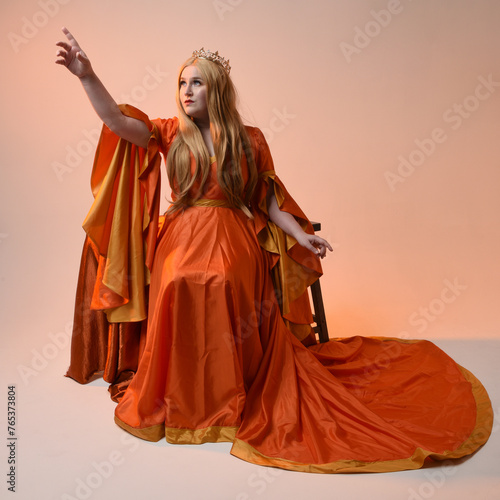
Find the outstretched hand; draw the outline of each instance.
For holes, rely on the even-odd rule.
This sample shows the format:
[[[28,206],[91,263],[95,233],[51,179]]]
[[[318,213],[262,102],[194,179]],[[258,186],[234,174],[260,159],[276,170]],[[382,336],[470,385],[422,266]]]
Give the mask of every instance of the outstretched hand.
[[[68,41],[60,41],[55,44],[61,48],[57,53],[58,59],[54,62],[66,66],[70,72],[80,78],[89,75],[93,73],[92,67],[90,61],[71,33],[64,27],[62,30]]]
[[[312,251],[316,255],[321,258],[324,258],[326,255],[326,250],[334,251],[329,242],[318,236],[313,234],[309,234],[305,232],[297,238],[297,242],[302,246]]]

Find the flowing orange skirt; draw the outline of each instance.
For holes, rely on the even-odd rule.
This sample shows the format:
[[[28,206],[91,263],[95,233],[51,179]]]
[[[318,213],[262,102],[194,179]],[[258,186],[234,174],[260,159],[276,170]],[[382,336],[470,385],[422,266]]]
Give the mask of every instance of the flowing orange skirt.
[[[168,221],[158,244],[152,271],[147,340],[136,374],[116,408],[115,421],[122,428],[143,439],[154,441],[164,438],[171,443],[234,442],[231,454],[253,463],[309,472],[375,472],[419,468],[427,457],[438,459],[456,458],[472,452],[485,442],[491,430],[492,414],[487,393],[477,379],[430,342],[383,338],[352,337],[305,348],[284,325],[269,272],[269,258],[259,245],[251,221],[238,210],[227,208],[193,207]]]
[[[85,224],[88,236],[82,260],[75,313],[71,364],[67,375],[83,383],[102,370],[117,404],[115,423],[136,436],[153,441],[164,438],[171,443],[233,442],[231,454],[253,463],[307,472],[379,472],[418,468],[428,459],[442,460],[471,454],[487,441],[492,429],[493,414],[487,393],[478,380],[430,342],[383,338],[355,337],[307,347],[290,330],[294,324],[308,328],[310,310],[303,306],[304,290],[321,272],[316,256],[277,234],[267,219],[266,196],[272,178],[278,205],[313,231],[304,215],[275,175],[269,150],[260,130],[249,127],[260,177],[251,206],[256,219],[249,219],[239,210],[223,206],[223,194],[217,184],[216,161],[212,165],[210,187],[205,193],[210,206],[192,206],[168,216],[158,236],[159,178],[158,129],[137,111],[128,108],[123,111],[144,120],[153,131],[147,151],[125,143],[104,128],[94,166],[92,185],[96,199]],[[167,127],[164,137],[174,137],[176,121],[157,122]],[[111,310],[109,324],[103,310]]]

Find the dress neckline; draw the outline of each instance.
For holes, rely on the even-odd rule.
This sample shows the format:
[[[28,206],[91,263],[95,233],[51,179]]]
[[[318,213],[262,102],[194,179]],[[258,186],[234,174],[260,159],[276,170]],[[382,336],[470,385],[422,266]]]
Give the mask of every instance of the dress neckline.
[[[215,156],[210,156],[210,164],[213,164],[216,160],[216,156],[214,155]]]

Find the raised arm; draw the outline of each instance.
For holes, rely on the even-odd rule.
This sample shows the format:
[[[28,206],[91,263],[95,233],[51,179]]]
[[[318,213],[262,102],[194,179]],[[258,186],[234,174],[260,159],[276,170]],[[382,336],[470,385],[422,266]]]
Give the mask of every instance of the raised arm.
[[[103,122],[116,134],[124,139],[142,147],[147,147],[150,133],[146,124],[139,120],[123,115],[117,104],[106,89],[93,70],[90,61],[73,36],[67,29],[63,27],[62,31],[66,35],[67,41],[61,41],[55,44],[61,48],[57,53],[58,58],[55,62],[64,66],[73,74],[79,78],[88,97],[94,109]]]
[[[280,210],[274,193],[274,182],[270,179],[270,185],[266,197],[269,216],[271,220],[277,225],[286,233],[295,238],[300,245],[310,250],[319,257],[324,258],[326,254],[326,250],[332,251],[333,249],[329,243],[325,240],[316,235],[309,234],[304,231],[296,220],[294,216],[286,212]]]

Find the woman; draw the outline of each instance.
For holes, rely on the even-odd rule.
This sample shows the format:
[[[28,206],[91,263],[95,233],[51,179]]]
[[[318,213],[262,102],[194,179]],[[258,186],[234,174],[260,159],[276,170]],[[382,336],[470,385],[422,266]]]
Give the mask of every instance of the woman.
[[[138,325],[142,333],[123,334],[119,349],[128,346],[124,338],[142,340],[137,370],[125,391],[116,393],[115,423],[140,438],[156,441],[164,437],[172,443],[234,442],[231,453],[253,463],[309,472],[391,471],[421,467],[426,459],[458,458],[479,449],[491,433],[492,413],[487,393],[477,379],[429,342],[356,337],[314,345],[306,288],[322,273],[319,261],[331,247],[328,242],[314,235],[310,224],[276,175],[267,143],[259,129],[243,125],[235,105],[235,92],[229,74],[229,63],[216,54],[198,50],[180,68],[177,95],[179,118],[150,120],[137,109],[117,106],[93,71],[90,62],[70,33],[64,29],[69,42],[59,42],[58,61],[79,77],[95,109],[105,124],[94,163],[92,186],[96,200],[84,224],[98,264],[91,280],[81,271],[82,289],[92,289],[76,299],[94,310],[104,310],[110,325]],[[160,153],[165,157],[173,202],[162,221],[158,219]],[[84,358],[91,356],[95,346],[86,347]],[[79,352],[72,361],[72,367],[83,356]],[[83,335],[76,330],[72,345]],[[108,360],[114,351],[106,344]],[[71,366],[68,375],[78,379]]]

